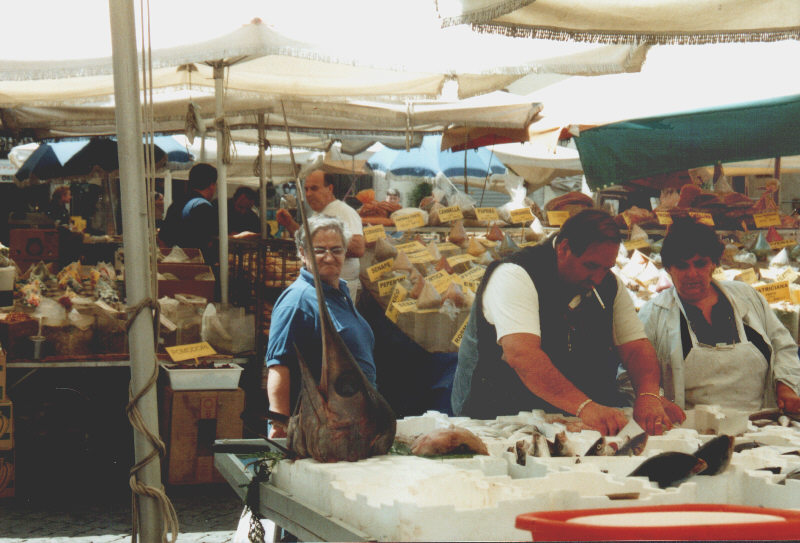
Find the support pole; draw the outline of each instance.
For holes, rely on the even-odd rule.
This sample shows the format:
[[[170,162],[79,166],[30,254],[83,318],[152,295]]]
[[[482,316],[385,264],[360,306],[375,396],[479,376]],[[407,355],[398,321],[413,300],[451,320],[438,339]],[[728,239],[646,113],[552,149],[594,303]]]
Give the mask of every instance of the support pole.
[[[129,0],[109,0],[114,73],[116,125],[120,171],[124,249],[126,261],[125,281],[128,306],[135,306],[152,298],[149,261],[147,202],[145,188],[139,88],[133,2]],[[131,388],[134,395],[143,390],[156,369],[153,329],[150,312],[144,311],[135,316],[129,334],[129,343],[131,367]],[[141,542],[161,542],[162,519],[157,501],[151,497],[139,496],[138,518]],[[158,435],[158,420],[155,386],[139,399],[138,406],[144,425]],[[139,471],[139,482],[161,490],[160,462],[157,455]],[[137,463],[153,452],[153,446],[140,431],[134,431],[135,458]]]
[[[267,239],[267,193],[266,178],[265,135],[265,123],[264,112],[258,114],[258,133],[259,171],[259,179],[260,195],[259,202],[261,229],[261,239]]]
[[[223,160],[226,143],[226,136],[222,128],[224,124],[224,64],[214,65],[213,71],[215,83],[215,108],[217,153],[216,166],[218,175],[217,186],[217,191],[219,226],[219,274],[221,303],[228,304],[229,265],[228,258],[228,220],[226,166]]]

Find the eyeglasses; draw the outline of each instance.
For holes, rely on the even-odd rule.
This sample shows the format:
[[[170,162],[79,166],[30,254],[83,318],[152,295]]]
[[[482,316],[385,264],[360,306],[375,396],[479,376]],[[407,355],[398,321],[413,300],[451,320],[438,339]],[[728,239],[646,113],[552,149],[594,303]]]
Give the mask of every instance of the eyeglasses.
[[[344,247],[339,246],[330,248],[322,247],[313,247],[314,254],[318,257],[324,257],[326,253],[329,253],[335,257],[338,257],[344,255],[346,251]]]

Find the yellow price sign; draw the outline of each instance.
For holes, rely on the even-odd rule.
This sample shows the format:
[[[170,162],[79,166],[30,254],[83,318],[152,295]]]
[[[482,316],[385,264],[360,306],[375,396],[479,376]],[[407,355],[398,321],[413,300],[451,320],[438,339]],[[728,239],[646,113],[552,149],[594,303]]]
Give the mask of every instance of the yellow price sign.
[[[656,214],[659,224],[666,225],[671,225],[673,222],[672,217],[670,213],[665,211],[657,211]]]
[[[422,249],[422,250],[411,253],[407,253],[407,257],[412,264],[420,264],[428,262],[432,262],[435,260],[432,254],[426,249]]]
[[[500,219],[496,208],[492,207],[476,207],[475,210],[476,216],[478,220],[487,221],[494,221]]]
[[[460,264],[474,260],[475,257],[467,253],[463,253],[465,254],[455,255],[447,258],[448,263],[452,268]]]
[[[397,245],[396,248],[399,251],[405,252],[406,254],[413,253],[426,249],[424,245],[418,241],[414,241],[406,243]]]
[[[483,277],[485,273],[485,268],[481,267],[475,267],[460,274],[461,279],[465,281],[476,281]]]
[[[789,285],[787,280],[753,287],[764,296],[768,303],[773,303],[781,301],[790,301],[791,299]]]
[[[757,213],[753,214],[754,223],[757,228],[767,228],[771,226],[781,226],[781,221],[780,216],[778,212],[768,212],[766,213]]]
[[[366,243],[371,243],[376,241],[379,239],[386,239],[386,233],[383,225],[374,225],[372,226],[364,227],[363,232],[364,238]]]
[[[636,249],[649,248],[650,245],[648,240],[644,239],[645,240],[633,240],[625,241],[623,244],[626,250],[631,251]]]
[[[393,292],[394,287],[399,283],[403,281],[404,276],[400,276],[380,281],[378,283],[379,296],[385,296]]]
[[[698,222],[702,224],[705,224],[709,226],[714,226],[714,222],[713,217],[710,213],[704,212],[693,212],[689,211],[689,216],[693,218]]]
[[[712,272],[712,278],[717,281],[721,281],[726,280],[726,276],[723,269],[724,268],[718,267]]]
[[[453,206],[445,207],[439,209],[438,212],[439,220],[442,222],[447,222],[455,220],[459,220],[463,219],[463,214],[461,208],[457,205]]]
[[[548,222],[550,226],[561,226],[570,217],[570,213],[567,211],[547,211]]]
[[[469,319],[468,316],[461,325],[451,341],[456,347],[460,347]]]
[[[438,249],[441,254],[453,252],[457,252],[461,250],[458,246],[450,242],[443,242],[436,245]]]
[[[782,272],[776,279],[776,281],[786,281],[789,283],[794,283],[796,279],[800,276],[793,268],[788,268]]]
[[[758,280],[758,276],[756,272],[753,268],[745,270],[734,277],[734,279],[748,284],[752,284]]]
[[[530,208],[521,208],[519,209],[511,210],[509,213],[512,224],[521,224],[533,220],[534,216]]]
[[[784,239],[776,241],[768,243],[773,250],[779,250],[783,248],[793,247],[797,245],[797,241],[793,239]]]
[[[434,287],[440,294],[444,293],[447,289],[451,281],[450,276],[445,270],[441,270],[437,272],[426,277],[425,279],[434,286]]]
[[[393,304],[397,309],[398,313],[406,313],[415,311],[417,307],[417,301],[413,299],[409,300],[404,300]]]
[[[377,281],[379,278],[392,269],[394,262],[393,257],[370,267],[366,270],[370,281],[373,282]]]
[[[426,226],[426,222],[424,216],[420,213],[413,213],[408,215],[397,217],[394,220],[396,230],[401,231],[409,230]]]
[[[211,345],[207,342],[196,343],[174,346],[165,348],[172,361],[177,362],[192,359],[197,359],[206,356],[211,356],[217,354]]]

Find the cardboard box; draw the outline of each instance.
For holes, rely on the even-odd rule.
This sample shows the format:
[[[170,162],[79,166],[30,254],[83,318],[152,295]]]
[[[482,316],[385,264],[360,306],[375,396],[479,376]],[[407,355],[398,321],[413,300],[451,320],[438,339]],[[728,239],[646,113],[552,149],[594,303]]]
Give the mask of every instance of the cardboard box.
[[[9,240],[10,256],[24,273],[30,265],[41,261],[50,262],[59,260],[59,235],[57,229],[12,228],[9,232]]]
[[[7,358],[6,351],[0,348],[0,401],[5,400],[7,395]]]
[[[38,334],[38,320],[31,318],[23,320],[8,322],[4,319],[0,319],[0,344],[7,353],[9,358],[13,359],[22,358],[29,358],[31,355],[31,345],[29,337]],[[2,392],[0,392],[0,399],[2,399]]]
[[[213,272],[209,266],[200,264],[190,264],[158,263],[158,274],[171,274],[177,277],[177,280],[158,280],[158,297],[173,296],[180,293],[187,294],[192,294],[203,297],[210,301],[215,300],[215,291],[216,281],[213,277]],[[197,276],[205,275],[212,278],[208,280],[197,280]]]
[[[185,253],[189,260],[188,264],[203,264],[205,263],[203,255],[200,249],[194,248],[180,248]],[[161,247],[160,251],[163,256],[168,256],[172,252],[173,248],[167,248]]]
[[[11,400],[0,401],[0,450],[9,450],[13,448],[13,406]]]
[[[14,452],[13,450],[8,450],[6,451],[0,451],[0,498],[4,498],[13,497],[15,494],[15,475]]]
[[[240,416],[244,408],[244,392],[241,388],[234,390],[214,390],[174,391],[170,386],[164,387],[160,413],[162,435],[167,447],[167,458],[164,464],[166,471],[166,479],[169,484],[193,484],[225,481],[213,465],[213,454],[211,447],[215,439],[232,439],[241,438],[243,434],[243,423]]]

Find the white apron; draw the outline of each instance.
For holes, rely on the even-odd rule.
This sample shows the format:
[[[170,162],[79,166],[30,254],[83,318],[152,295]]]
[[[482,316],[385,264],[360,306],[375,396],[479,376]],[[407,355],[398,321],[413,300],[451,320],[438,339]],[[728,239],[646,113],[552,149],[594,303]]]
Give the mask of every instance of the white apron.
[[[681,311],[686,321],[692,343],[692,347],[684,362],[685,404],[687,410],[699,404],[713,404],[745,411],[757,411],[762,405],[768,366],[768,362],[753,342],[747,341],[742,319],[738,313],[734,304],[731,304],[740,342],[735,344],[711,346],[699,342],[681,303],[678,299]]]

